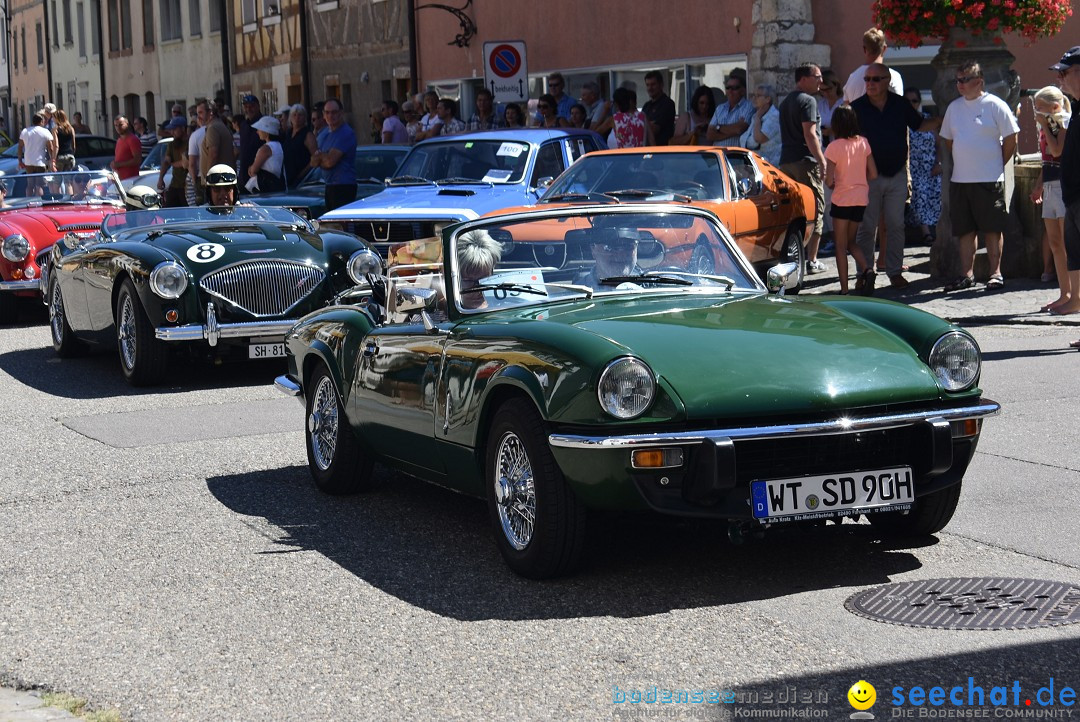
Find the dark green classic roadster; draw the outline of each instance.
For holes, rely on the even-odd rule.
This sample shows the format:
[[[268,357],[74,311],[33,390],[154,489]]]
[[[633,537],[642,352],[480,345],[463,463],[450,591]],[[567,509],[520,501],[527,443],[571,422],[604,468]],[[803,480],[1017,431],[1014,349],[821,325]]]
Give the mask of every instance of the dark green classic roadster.
[[[745,531],[787,522],[863,515],[885,534],[926,535],[944,528],[954,511],[985,418],[1000,408],[980,395],[980,349],[965,331],[932,315],[884,300],[845,296],[789,297],[782,293],[798,281],[795,263],[770,269],[767,290],[714,214],[683,205],[626,204],[508,212],[447,228],[443,238],[415,241],[390,253],[397,263],[332,306],[307,315],[286,334],[287,373],[275,385],[305,402],[308,463],[318,488],[337,495],[366,489],[376,461],[486,500],[497,544],[510,568],[527,577],[542,578],[569,573],[581,558],[587,509],[638,510],[724,519]]]
[[[54,246],[40,285],[49,310],[52,345],[61,358],[80,353],[88,341],[117,346],[122,373],[134,385],[151,385],[165,380],[172,352],[183,348],[203,357],[279,358],[284,355],[283,338],[296,319],[327,304],[383,265],[364,241],[341,232],[321,233],[308,221],[284,209],[236,206],[215,208],[201,207],[137,211],[107,216],[98,234],[88,239],[72,233]]]

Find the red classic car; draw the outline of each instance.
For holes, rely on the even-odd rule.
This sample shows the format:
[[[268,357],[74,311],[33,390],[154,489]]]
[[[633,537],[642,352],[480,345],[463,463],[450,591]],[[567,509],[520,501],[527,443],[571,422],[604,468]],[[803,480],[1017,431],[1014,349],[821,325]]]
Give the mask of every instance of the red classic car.
[[[116,177],[110,171],[82,171],[11,175],[0,179],[0,290],[0,324],[11,324],[18,319],[18,296],[40,296],[40,281],[50,248],[70,234],[74,237],[88,237],[96,235],[104,216],[124,210],[123,192]]]

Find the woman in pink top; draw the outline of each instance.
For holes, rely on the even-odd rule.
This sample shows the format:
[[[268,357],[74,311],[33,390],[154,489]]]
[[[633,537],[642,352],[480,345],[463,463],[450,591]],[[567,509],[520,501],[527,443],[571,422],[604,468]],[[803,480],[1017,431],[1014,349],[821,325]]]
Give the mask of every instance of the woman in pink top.
[[[833,220],[837,267],[842,294],[848,294],[848,273],[847,254],[849,247],[856,264],[857,276],[856,291],[867,296],[872,295],[875,281],[875,272],[854,240],[869,199],[867,182],[878,177],[870,147],[866,139],[858,134],[858,122],[854,111],[848,106],[839,106],[833,112],[831,123],[833,139],[825,149],[827,165],[825,183],[832,191],[832,203],[830,215]]]

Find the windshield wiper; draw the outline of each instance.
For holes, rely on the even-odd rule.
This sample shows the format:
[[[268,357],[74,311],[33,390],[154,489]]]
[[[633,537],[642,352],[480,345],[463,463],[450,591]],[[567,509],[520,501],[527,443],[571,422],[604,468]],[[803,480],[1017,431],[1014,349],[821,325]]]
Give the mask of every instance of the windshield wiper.
[[[605,201],[609,199],[603,197],[603,194],[572,192],[566,192],[540,198],[540,202],[555,202],[573,200],[598,200]]]
[[[402,175],[390,179],[387,185],[411,185],[415,184],[432,185],[436,185],[433,181],[418,176],[408,175]]]
[[[478,284],[466,289],[462,289],[461,293],[488,290],[501,290],[531,293],[535,295],[548,296],[547,292],[532,285],[511,283],[500,283],[498,284]],[[584,293],[590,299],[593,294],[593,289],[588,286],[576,284],[556,282],[543,282],[543,286],[562,289]]]
[[[604,278],[599,281],[600,285],[618,285],[623,282],[644,283],[653,283],[666,285],[689,286],[694,285],[693,281],[683,278],[674,277],[665,275],[655,275],[651,272],[634,275],[615,276]]]
[[[464,177],[449,177],[434,181],[438,185],[463,184],[473,184],[486,185],[493,188],[493,184],[489,181],[475,179]]]

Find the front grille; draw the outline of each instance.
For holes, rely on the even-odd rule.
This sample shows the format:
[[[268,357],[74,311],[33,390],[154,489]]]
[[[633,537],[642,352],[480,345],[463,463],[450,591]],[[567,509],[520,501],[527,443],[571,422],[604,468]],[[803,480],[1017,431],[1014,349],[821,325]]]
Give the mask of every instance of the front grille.
[[[833,435],[755,440],[735,440],[736,482],[741,485],[754,480],[816,475],[912,465],[916,473],[929,464],[930,440],[925,431],[916,426],[911,425],[891,429]]]
[[[284,315],[313,291],[325,277],[324,271],[314,266],[294,261],[272,259],[262,259],[232,264],[205,276],[200,283],[201,289],[257,317]]]

